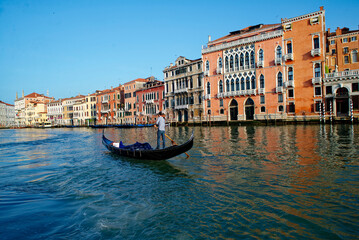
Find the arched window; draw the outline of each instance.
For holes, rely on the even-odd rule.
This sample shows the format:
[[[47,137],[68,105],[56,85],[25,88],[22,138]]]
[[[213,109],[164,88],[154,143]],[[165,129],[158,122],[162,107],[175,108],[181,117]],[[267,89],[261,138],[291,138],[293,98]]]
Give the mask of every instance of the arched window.
[[[294,68],[290,67],[288,69],[288,80],[293,80],[293,69]]]
[[[233,65],[234,59],[233,61],[233,56],[230,56],[230,71],[233,71]]]
[[[250,88],[250,79],[248,76],[246,79],[246,89],[249,90]]]
[[[261,74],[260,79],[260,88],[263,88],[261,89],[265,88],[265,85],[264,76],[265,75]]]
[[[282,87],[283,85],[282,73],[280,71],[277,76],[277,85],[278,87]]]
[[[235,70],[238,71],[239,67],[239,58],[238,54],[236,54],[235,59]]]
[[[227,80],[226,83],[226,92],[229,92],[230,88],[229,84],[229,80]]]
[[[319,63],[316,63],[315,66],[315,70],[314,68],[315,72],[315,77],[321,77],[321,68]]]
[[[238,78],[236,80],[236,91],[239,91],[240,89],[240,82]]]
[[[209,71],[209,61],[207,59],[206,64],[206,71]]]
[[[219,82],[219,93],[223,93],[223,83],[221,79]]]
[[[228,56],[226,56],[225,59],[225,67],[227,73],[229,71],[229,67]]]
[[[358,62],[358,51],[357,50],[353,50],[352,53],[352,63],[354,63]]]
[[[212,93],[209,91],[211,90],[210,87],[210,82],[207,82],[207,94],[208,94]]]
[[[244,63],[244,57],[242,52],[240,55],[240,65],[241,69],[243,69]]]
[[[234,79],[232,79],[231,82],[231,91],[235,91],[234,88]]]
[[[263,49],[260,49],[258,55],[258,59],[259,61],[263,61],[264,59],[264,53]]]
[[[245,57],[245,67],[248,68],[249,66],[249,54],[250,53],[246,52]]]
[[[222,66],[222,59],[223,58],[219,57],[218,62],[218,68],[220,68],[221,70]]]
[[[252,51],[250,57],[251,68],[254,68],[255,59],[254,58],[254,51]]]
[[[276,57],[277,59],[281,59],[282,57],[282,50],[280,46],[277,46],[276,53]]]
[[[241,79],[241,90],[245,90],[245,84],[243,76]]]
[[[256,77],[252,76],[251,81],[252,89],[255,89],[256,87],[255,78]]]

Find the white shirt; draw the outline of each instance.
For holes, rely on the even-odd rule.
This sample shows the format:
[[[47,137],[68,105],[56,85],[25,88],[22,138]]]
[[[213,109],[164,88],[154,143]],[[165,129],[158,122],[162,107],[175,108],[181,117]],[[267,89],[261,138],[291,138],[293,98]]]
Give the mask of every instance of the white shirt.
[[[158,124],[158,130],[163,131],[165,131],[165,119],[161,116],[157,119],[156,124],[157,126]]]

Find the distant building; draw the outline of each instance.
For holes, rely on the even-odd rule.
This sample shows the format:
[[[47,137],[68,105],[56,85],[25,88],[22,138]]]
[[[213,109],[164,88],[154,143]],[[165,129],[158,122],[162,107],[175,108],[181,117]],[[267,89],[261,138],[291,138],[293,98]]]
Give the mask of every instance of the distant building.
[[[97,119],[97,123],[102,125],[113,124],[118,124],[122,122],[122,118],[124,102],[124,88],[121,84],[119,87],[103,90],[97,90],[96,93],[97,102],[96,100]]]
[[[79,94],[78,96],[69,98],[62,99],[63,113],[63,124],[68,126],[72,126],[75,125],[74,118],[74,106],[77,102],[81,101],[86,97],[83,95]],[[75,118],[77,119],[77,115]],[[77,122],[76,123],[77,125]]]
[[[156,122],[157,118],[157,113],[165,111],[164,100],[164,82],[152,79],[150,81],[145,83],[142,88],[138,89],[136,92],[136,124],[152,124]]]
[[[139,78],[134,80],[133,80],[124,84],[123,83],[124,91],[124,115],[125,113],[124,120],[124,124],[136,124],[137,117],[136,106],[136,102],[137,100],[136,95],[136,91],[144,86],[146,82],[150,82],[151,78],[145,78],[147,79]]]
[[[47,113],[48,121],[50,122],[51,126],[59,126],[64,125],[63,118],[63,110],[62,101],[60,98],[59,100],[55,100],[48,103],[47,104]]]
[[[15,109],[14,105],[13,105],[0,101],[0,127],[7,127],[14,126],[15,124]]]
[[[88,94],[85,98],[85,106],[86,104],[85,111],[85,118],[86,124],[87,126],[96,124],[96,101],[97,103],[96,93],[92,93],[94,94]]]
[[[329,28],[327,32],[327,45],[326,62],[327,70],[323,81],[326,115],[333,115],[336,117],[347,117],[352,115],[358,118],[359,114],[359,69],[358,53],[359,45],[359,30],[351,31],[347,28],[337,28],[335,32],[331,33]]]
[[[190,60],[182,56],[177,58],[174,65],[172,64],[164,70],[165,91],[166,111],[167,121],[174,122],[201,122],[203,111],[203,102],[202,98],[204,97],[203,92],[203,82],[202,59]]]

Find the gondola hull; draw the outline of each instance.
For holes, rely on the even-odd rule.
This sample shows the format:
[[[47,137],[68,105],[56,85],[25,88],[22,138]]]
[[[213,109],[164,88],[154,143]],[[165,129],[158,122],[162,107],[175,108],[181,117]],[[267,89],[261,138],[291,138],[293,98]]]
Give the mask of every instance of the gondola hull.
[[[109,151],[118,155],[133,158],[147,160],[163,160],[171,158],[183,153],[191,149],[193,145],[194,137],[193,132],[190,138],[187,142],[186,142],[180,145],[176,145],[162,149],[143,150],[139,150],[123,149],[116,147],[111,144],[114,142],[106,138],[103,133],[102,139],[102,142]]]

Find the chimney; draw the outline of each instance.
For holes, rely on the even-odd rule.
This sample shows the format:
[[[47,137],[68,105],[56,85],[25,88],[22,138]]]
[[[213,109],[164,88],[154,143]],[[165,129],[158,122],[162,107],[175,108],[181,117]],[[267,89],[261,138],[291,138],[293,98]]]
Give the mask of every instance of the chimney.
[[[324,9],[324,7],[322,6],[320,6],[320,10],[323,11]]]
[[[336,32],[336,36],[343,34],[342,33],[341,29],[338,27],[337,26]]]
[[[16,100],[18,100],[18,93],[16,91]]]
[[[211,42],[211,35],[209,35],[208,38],[208,42]]]
[[[330,34],[330,28],[328,28],[327,31],[328,34]]]

